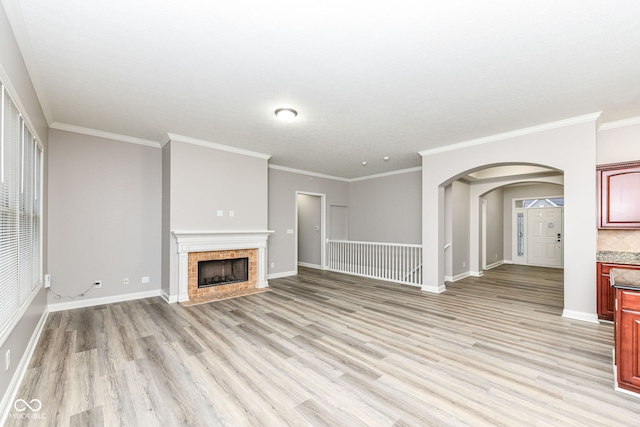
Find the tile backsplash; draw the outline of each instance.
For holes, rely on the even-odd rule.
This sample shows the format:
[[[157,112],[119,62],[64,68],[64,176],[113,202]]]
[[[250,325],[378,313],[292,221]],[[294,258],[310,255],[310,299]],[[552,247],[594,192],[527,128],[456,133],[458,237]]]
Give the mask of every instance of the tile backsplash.
[[[632,252],[640,252],[640,230],[598,230],[598,238],[597,247],[598,251],[609,251]]]

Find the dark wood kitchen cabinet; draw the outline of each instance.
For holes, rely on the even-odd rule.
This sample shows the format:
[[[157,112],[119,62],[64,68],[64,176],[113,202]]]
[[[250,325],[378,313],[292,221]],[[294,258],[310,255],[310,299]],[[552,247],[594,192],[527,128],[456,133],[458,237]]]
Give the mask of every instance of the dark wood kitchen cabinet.
[[[624,163],[601,165],[597,166],[597,180],[599,205],[598,228],[640,229],[640,161]]]
[[[640,291],[636,290],[622,289],[616,289],[617,295],[617,304],[615,330],[617,377],[618,387],[638,393],[640,390]]]
[[[615,303],[616,292],[614,288],[610,286],[610,270],[613,268],[640,270],[640,265],[606,263],[598,262],[597,265],[597,314],[599,320],[614,321]]]

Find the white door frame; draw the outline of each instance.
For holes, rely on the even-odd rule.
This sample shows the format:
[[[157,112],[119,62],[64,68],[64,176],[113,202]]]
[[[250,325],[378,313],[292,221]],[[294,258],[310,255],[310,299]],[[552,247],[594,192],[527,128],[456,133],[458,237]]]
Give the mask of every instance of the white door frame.
[[[564,198],[564,195],[556,195],[554,196],[543,196],[523,197],[513,198],[511,203],[512,209],[512,264],[530,265],[528,261],[528,223],[527,208],[516,208],[516,202],[520,200],[560,198]],[[517,213],[524,213],[524,257],[518,257],[517,252]],[[564,243],[565,239],[564,232],[564,207],[562,207],[561,212],[562,219],[561,242],[561,255],[562,261],[560,269],[564,267]]]
[[[326,263],[326,194],[322,193],[317,193],[302,191],[295,191],[295,232],[294,236],[295,242],[295,257],[294,259],[295,273],[298,274],[298,195],[304,195],[320,197],[321,213],[320,211],[321,219],[321,260],[321,269],[324,270],[327,268]]]
[[[482,248],[481,270],[487,270],[487,261],[486,263],[487,256],[486,251],[487,253],[487,200],[481,197],[481,230]]]

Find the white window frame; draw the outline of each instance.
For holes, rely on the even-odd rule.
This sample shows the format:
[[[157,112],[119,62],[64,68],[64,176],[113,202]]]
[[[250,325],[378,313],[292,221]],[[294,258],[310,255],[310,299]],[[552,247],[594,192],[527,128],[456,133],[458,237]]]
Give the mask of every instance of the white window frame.
[[[18,105],[5,84],[0,79],[0,323],[0,347],[6,340],[38,294],[43,284],[43,211],[44,149],[22,114]]]

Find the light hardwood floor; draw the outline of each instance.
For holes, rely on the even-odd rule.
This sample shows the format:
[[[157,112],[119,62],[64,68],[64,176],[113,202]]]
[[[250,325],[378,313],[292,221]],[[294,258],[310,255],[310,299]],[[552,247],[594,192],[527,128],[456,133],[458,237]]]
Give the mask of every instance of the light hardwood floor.
[[[189,307],[166,304],[160,297],[50,314],[17,398],[42,401],[41,420],[8,419],[7,426],[69,425],[74,426],[289,426],[432,426],[463,425],[640,426],[640,399],[613,390],[612,356],[613,330],[610,324],[593,324],[562,318],[562,270],[513,266],[502,266],[486,272],[482,278],[469,278],[447,285],[447,292],[435,296],[416,288],[303,268],[298,276],[270,281],[272,292]]]

